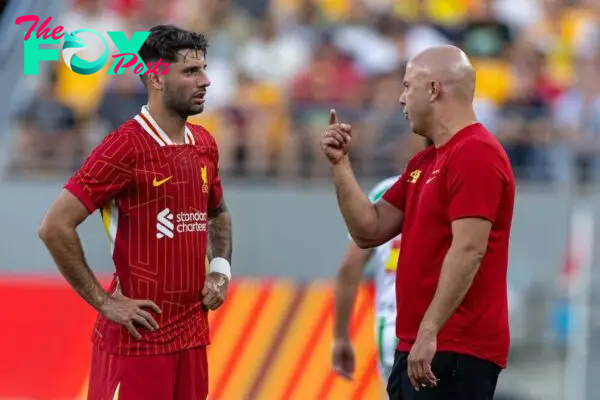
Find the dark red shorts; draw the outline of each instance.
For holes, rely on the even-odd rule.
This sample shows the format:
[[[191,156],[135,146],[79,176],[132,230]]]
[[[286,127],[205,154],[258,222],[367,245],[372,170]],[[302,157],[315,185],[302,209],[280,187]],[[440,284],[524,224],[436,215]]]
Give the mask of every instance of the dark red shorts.
[[[88,400],[205,400],[208,395],[208,368],[206,348],[202,347],[169,354],[150,356],[120,356],[108,353],[94,345],[92,356],[92,362],[88,396]]]

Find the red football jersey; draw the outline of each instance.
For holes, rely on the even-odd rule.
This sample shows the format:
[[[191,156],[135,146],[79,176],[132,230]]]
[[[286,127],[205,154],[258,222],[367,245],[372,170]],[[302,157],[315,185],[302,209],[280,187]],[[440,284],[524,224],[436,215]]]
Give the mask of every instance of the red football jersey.
[[[92,339],[108,352],[124,355],[149,355],[166,353],[209,344],[208,314],[200,302],[206,274],[205,264],[207,243],[208,209],[217,206],[223,196],[218,170],[218,149],[214,139],[203,127],[186,124],[185,144],[174,144],[144,107],[140,113],[105,138],[64,187],[72,193],[92,212],[99,208],[110,244],[116,271],[110,290],[115,290],[118,278],[125,296],[136,299],[151,299],[161,308],[162,313],[154,316],[160,328],[153,333],[140,326],[141,341],[135,340],[124,327],[98,316]]]
[[[430,147],[417,154],[409,163],[403,176],[383,195],[383,199],[404,211],[403,232],[396,281],[398,350],[409,351],[416,337],[421,321],[435,294],[443,262],[452,242],[451,224],[454,220],[470,217],[485,218],[493,223],[486,252],[470,289],[462,302],[438,335],[438,351],[451,351],[474,356],[505,366],[509,348],[509,332],[507,294],[507,276],[509,241],[515,195],[515,181],[508,157],[499,142],[480,124],[473,124],[459,132],[440,148]]]

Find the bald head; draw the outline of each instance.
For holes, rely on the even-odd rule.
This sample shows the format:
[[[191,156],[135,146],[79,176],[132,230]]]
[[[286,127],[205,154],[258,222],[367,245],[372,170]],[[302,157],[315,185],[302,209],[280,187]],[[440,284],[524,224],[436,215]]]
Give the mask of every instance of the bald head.
[[[473,101],[475,89],[475,71],[467,55],[460,49],[454,46],[446,45],[428,48],[411,59],[408,64],[407,69],[413,69],[416,75],[424,75],[418,77],[439,83],[441,91],[456,100],[460,100],[469,102]]]
[[[475,88],[475,71],[466,54],[458,48],[453,46],[438,46],[427,49],[410,60],[407,66],[403,82],[404,89],[399,100],[406,117],[410,121],[413,132],[438,142],[450,132],[454,132],[476,120],[473,104]]]

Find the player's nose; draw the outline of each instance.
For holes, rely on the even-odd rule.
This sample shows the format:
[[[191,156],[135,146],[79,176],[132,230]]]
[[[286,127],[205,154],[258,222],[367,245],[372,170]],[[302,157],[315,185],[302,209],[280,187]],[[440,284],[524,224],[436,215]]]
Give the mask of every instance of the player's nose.
[[[405,91],[403,91],[399,98],[399,102],[403,108],[406,104]]]
[[[210,86],[211,84],[211,82],[209,78],[205,75],[201,77],[197,80],[198,87],[205,88]]]

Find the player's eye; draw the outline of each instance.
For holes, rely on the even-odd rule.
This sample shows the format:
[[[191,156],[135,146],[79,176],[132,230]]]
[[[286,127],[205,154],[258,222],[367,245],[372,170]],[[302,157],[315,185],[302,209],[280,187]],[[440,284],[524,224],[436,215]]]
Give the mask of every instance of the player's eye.
[[[186,71],[186,74],[189,75],[200,75],[205,73],[205,67],[201,68],[199,67],[195,67],[191,69]]]

